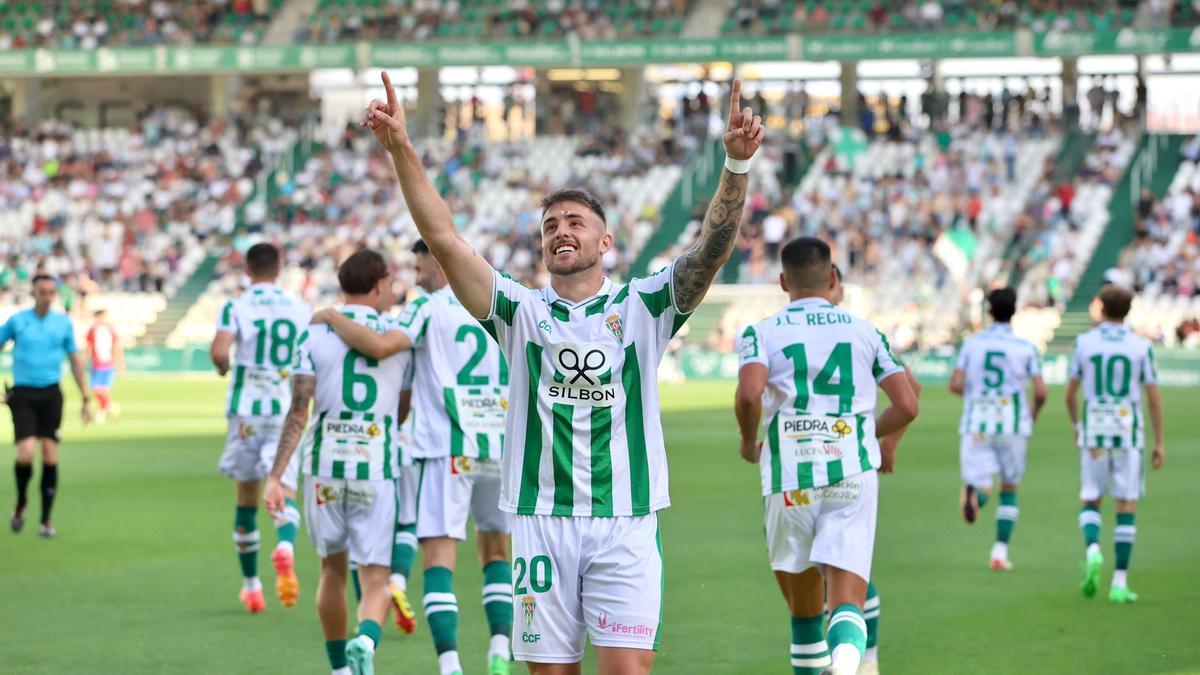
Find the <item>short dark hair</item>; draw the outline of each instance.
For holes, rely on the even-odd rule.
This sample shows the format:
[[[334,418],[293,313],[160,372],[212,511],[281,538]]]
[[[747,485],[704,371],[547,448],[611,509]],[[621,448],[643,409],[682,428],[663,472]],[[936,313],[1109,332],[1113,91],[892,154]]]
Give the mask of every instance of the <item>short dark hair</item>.
[[[275,245],[268,243],[259,243],[250,247],[246,254],[246,264],[249,274],[254,277],[265,277],[274,276],[279,273],[281,265],[281,255],[279,250]]]
[[[106,314],[107,314],[107,309],[103,309],[94,310],[94,317],[98,318]]]
[[[387,262],[381,254],[375,251],[367,249],[363,249],[353,254],[342,263],[338,270],[338,278],[341,289],[346,295],[363,295],[369,293],[379,281],[389,275],[389,267]]]
[[[604,207],[596,197],[586,190],[574,188],[562,188],[554,191],[544,197],[540,204],[543,218],[548,210],[554,205],[565,202],[574,202],[582,204],[598,216],[605,226],[607,221]]]
[[[418,255],[430,255],[431,252],[427,244],[421,239],[417,239],[413,244],[411,248],[411,253]]]
[[[987,301],[989,309],[989,313],[996,322],[1007,323],[1011,320],[1016,311],[1017,297],[1015,290],[1010,287],[1005,287],[992,290],[987,296]]]
[[[1112,320],[1123,321],[1130,311],[1134,295],[1132,291],[1124,287],[1113,284],[1107,284],[1098,292],[1096,297],[1100,300],[1104,316]]]
[[[783,273],[791,289],[824,289],[828,286],[830,274],[832,269],[831,248],[825,241],[814,237],[802,236],[791,240],[782,249],[780,254]]]
[[[53,276],[48,274],[40,273],[34,276],[31,281],[31,284],[34,285],[42,281],[49,281],[57,285],[59,281]]]

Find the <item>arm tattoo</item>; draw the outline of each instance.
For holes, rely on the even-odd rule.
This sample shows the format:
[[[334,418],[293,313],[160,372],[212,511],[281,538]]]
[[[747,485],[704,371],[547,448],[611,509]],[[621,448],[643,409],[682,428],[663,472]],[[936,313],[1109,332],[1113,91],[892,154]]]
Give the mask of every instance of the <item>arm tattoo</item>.
[[[309,414],[309,406],[315,390],[315,377],[311,375],[298,375],[293,378],[293,387],[291,403],[280,438],[272,474],[278,476],[284,472],[294,452],[307,425]]]
[[[681,312],[690,312],[698,306],[720,268],[730,258],[741,221],[748,188],[748,174],[734,174],[725,169],[722,174],[717,192],[710,204],[704,221],[700,240],[689,250],[677,258],[672,279],[676,305]]]

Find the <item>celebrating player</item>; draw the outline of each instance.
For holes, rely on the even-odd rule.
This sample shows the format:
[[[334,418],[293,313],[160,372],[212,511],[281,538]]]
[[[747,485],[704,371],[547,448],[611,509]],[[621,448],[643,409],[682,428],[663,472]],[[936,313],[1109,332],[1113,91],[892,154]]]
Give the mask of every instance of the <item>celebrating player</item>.
[[[304,479],[304,507],[310,538],[321,559],[320,583],[317,594],[318,611],[325,636],[327,655],[334,675],[374,673],[373,660],[390,602],[388,585],[396,510],[400,460],[395,447],[404,374],[411,356],[406,352],[383,359],[375,359],[350,348],[327,326],[312,326],[299,337],[292,374],[293,396],[263,499],[269,511],[277,514],[287,502],[283,476],[303,434],[300,464]],[[365,249],[350,256],[339,268],[338,276],[346,304],[338,311],[375,332],[385,332],[391,325],[379,314],[394,305],[393,277],[382,254]],[[357,638],[346,642],[347,603],[345,595],[349,560],[356,560],[362,587]],[[308,425],[310,403],[315,402],[316,421]]]
[[[403,110],[385,73],[386,102],[371,102],[363,122],[390,154],[404,194],[422,238],[444,269],[457,300],[496,338],[512,369],[499,505],[513,517],[514,623],[521,629],[512,651],[536,673],[579,673],[586,637],[592,637],[599,673],[646,673],[651,669],[660,634],[663,569],[656,512],[668,506],[666,458],[659,412],[656,371],[667,343],[697,306],[734,246],[746,196],[749,165],[765,134],[760,118],[740,108],[739,83],[733,83],[730,115],[724,141],[728,159],[697,244],[661,272],[620,286],[605,278],[600,258],[613,247],[602,204],[583,190],[558,190],[542,201],[541,241],[543,258],[551,276],[550,288],[532,290],[497,272],[456,231],[448,208],[428,179],[420,157],[407,135]]]
[[[99,403],[99,407],[95,418],[98,423],[103,423],[110,412],[116,419],[120,414],[120,406],[113,401],[111,393],[116,370],[124,371],[124,353],[116,332],[107,321],[107,310],[102,309],[95,312],[93,325],[89,329],[86,336],[87,356],[91,363],[90,385]]]
[[[1144,422],[1141,407],[1141,393],[1144,388],[1155,438],[1151,456],[1152,467],[1159,470],[1165,461],[1162,407],[1151,343],[1123,325],[1134,298],[1129,290],[1110,284],[1101,289],[1093,301],[1092,312],[1100,316],[1100,324],[1077,338],[1066,394],[1068,415],[1076,429],[1077,444],[1081,453],[1081,497],[1083,508],[1078,518],[1087,549],[1081,590],[1087,598],[1095,595],[1103,562],[1099,541],[1101,525],[1100,502],[1103,495],[1109,494],[1116,500],[1115,566],[1108,600],[1114,603],[1136,602],[1138,596],[1128,588],[1127,575],[1136,533],[1135,506],[1144,493]],[[1080,422],[1077,396],[1082,384],[1084,413]]]
[[[961,473],[964,482],[960,502],[963,517],[968,524],[974,523],[979,509],[987,503],[995,474],[1000,476],[1000,505],[997,509],[997,530],[989,561],[992,570],[1005,571],[1013,569],[1008,557],[1008,545],[1018,514],[1017,488],[1025,469],[1028,440],[1037,417],[1047,398],[1047,389],[1041,376],[1040,357],[1033,344],[1014,335],[1010,321],[1016,309],[1017,295],[1010,287],[992,290],[987,296],[989,312],[995,323],[964,341],[949,385],[951,392],[964,397],[964,407],[959,428]],[[1029,382],[1033,389],[1032,407],[1023,399]]]
[[[792,617],[791,663],[795,674],[814,675],[829,667],[833,675],[854,675],[860,666],[867,639],[864,609],[874,543],[880,453],[877,439],[898,431],[917,416],[917,398],[883,336],[869,323],[831,305],[839,286],[828,245],[819,239],[801,236],[783,248],[781,285],[792,301],[780,312],[746,329],[739,346],[740,366],[735,408],[741,434],[741,454],[747,461],[760,463],[769,557]],[[885,390],[892,404],[875,419],[876,386]],[[766,454],[758,437],[766,393]],[[831,610],[827,641],[823,627],[826,586]]]
[[[383,358],[406,349],[414,348],[415,368],[413,441],[414,455],[420,458],[420,487],[416,533],[424,554],[424,605],[443,675],[462,672],[457,651],[457,602],[451,582],[459,543],[466,539],[468,514],[475,520],[479,553],[484,575],[483,602],[491,633],[488,657],[491,675],[508,674],[512,617],[512,583],[508,555],[508,518],[499,508],[501,457],[509,371],[495,343],[454,297],[444,271],[420,239],[414,246],[417,282],[428,294],[410,303],[398,321],[398,329],[382,335],[325,309],[314,317],[314,322],[328,322],[350,346],[374,358]]]
[[[254,614],[266,608],[257,569],[260,534],[257,528],[257,508],[261,482],[272,466],[290,396],[288,377],[298,336],[307,325],[312,310],[275,285],[281,270],[281,252],[271,244],[259,243],[246,252],[246,268],[253,284],[239,296],[223,303],[211,349],[211,358],[220,376],[233,369],[233,379],[227,394],[228,433],[225,448],[219,463],[219,472],[237,482],[233,537],[245,582],[239,599]],[[275,590],[282,605],[290,607],[297,602],[300,587],[294,571],[294,544],[300,516],[293,492],[286,507],[275,520],[278,543],[271,557],[277,573]],[[237,347],[232,365],[230,350],[236,340]]]

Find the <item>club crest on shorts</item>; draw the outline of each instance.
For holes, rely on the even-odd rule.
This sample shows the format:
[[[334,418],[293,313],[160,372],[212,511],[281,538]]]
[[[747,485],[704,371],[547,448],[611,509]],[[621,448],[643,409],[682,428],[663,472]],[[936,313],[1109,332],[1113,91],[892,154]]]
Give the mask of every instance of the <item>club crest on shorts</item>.
[[[610,331],[618,341],[623,341],[623,324],[620,314],[614,313],[606,318],[605,323]]]
[[[783,491],[783,498],[785,507],[802,506],[811,504],[808,494],[803,490]]]
[[[239,421],[238,438],[241,440],[247,440],[254,437],[256,434],[255,428],[244,421]]]
[[[315,501],[318,506],[323,506],[324,504],[336,501],[337,493],[333,486],[317,483],[314,485]]]
[[[526,595],[521,598],[523,613],[528,626],[532,626],[537,605],[536,597],[532,595]]]

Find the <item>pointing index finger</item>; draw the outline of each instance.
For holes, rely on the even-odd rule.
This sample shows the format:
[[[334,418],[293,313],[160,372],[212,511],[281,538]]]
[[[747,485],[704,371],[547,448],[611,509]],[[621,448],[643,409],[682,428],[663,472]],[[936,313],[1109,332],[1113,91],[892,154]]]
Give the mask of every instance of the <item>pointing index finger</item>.
[[[386,92],[388,107],[398,105],[398,101],[392,84],[389,76],[385,70],[381,72],[382,81]]]
[[[730,119],[741,112],[740,99],[740,80],[734,79],[731,88],[730,111]]]

